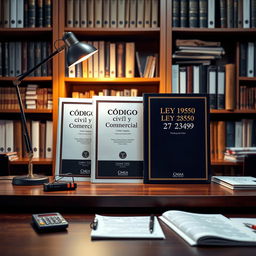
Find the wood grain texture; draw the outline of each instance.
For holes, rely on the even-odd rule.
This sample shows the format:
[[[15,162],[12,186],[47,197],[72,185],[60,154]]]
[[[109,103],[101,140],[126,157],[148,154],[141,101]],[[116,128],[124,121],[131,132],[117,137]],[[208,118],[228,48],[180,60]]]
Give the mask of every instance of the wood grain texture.
[[[72,255],[79,256],[89,255],[98,256],[128,256],[132,255],[137,256],[165,256],[169,255],[190,256],[194,255],[207,256],[223,255],[228,256],[244,255],[251,256],[255,256],[255,247],[191,247],[175,233],[162,223],[160,223],[166,236],[166,240],[107,240],[91,241],[89,224],[93,219],[94,215],[79,214],[62,214],[69,221],[69,226],[66,232],[62,232],[39,234],[31,227],[31,214],[0,214],[0,226],[1,224],[0,235],[1,239],[0,248],[2,255],[9,256],[31,255],[64,256],[68,256]]]
[[[17,209],[17,211],[26,211],[30,209],[39,210],[46,208],[53,211],[60,209],[67,211],[98,209],[107,209],[116,208],[120,210],[124,208],[134,212],[137,208],[156,212],[163,209],[183,209],[202,208],[206,210],[220,209],[227,211],[231,211],[256,212],[256,191],[233,191],[220,186],[216,184],[179,184],[173,185],[165,184],[161,185],[155,184],[93,184],[89,182],[78,182],[78,188],[74,191],[66,191],[44,192],[42,186],[13,186],[10,180],[0,180],[0,203],[2,211],[8,211],[8,209]]]

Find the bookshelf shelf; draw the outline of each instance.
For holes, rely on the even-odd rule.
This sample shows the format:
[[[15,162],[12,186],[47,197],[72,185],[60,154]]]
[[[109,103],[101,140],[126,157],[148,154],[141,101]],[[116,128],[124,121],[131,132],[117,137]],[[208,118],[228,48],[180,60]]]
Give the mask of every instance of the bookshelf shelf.
[[[232,110],[215,110],[213,109],[209,111],[211,112],[209,113],[214,114],[229,114],[233,115],[238,114],[256,114],[256,109],[249,110],[248,108],[248,110],[244,109]]]
[[[161,78],[99,78],[65,78],[65,82],[68,83],[75,83],[80,84],[78,83],[85,84],[103,84],[101,83],[108,84],[114,84],[112,83],[119,84],[130,84],[132,85],[136,83],[137,84],[146,84],[144,85],[151,84],[159,83]]]
[[[7,37],[15,38],[15,40],[17,40],[16,36],[22,36],[24,39],[24,36],[34,36],[36,35],[41,37],[46,35],[47,36],[51,36],[53,30],[52,28],[48,28],[39,27],[35,28],[0,28],[0,34],[4,36],[9,36]]]
[[[42,81],[50,81],[48,82],[52,81],[52,77],[51,76],[48,76],[44,77],[28,77],[23,80],[24,82],[28,81],[29,83],[29,81],[33,82]],[[0,77],[0,81],[8,81],[13,82],[11,81],[15,80],[15,77]]]
[[[52,114],[53,110],[51,109],[24,109],[24,112],[27,114]],[[20,113],[20,110],[18,109],[0,109],[0,113],[11,113],[9,114],[16,113]]]
[[[222,160],[213,160],[215,161],[211,161],[211,165],[214,166],[239,166],[243,164],[243,162],[237,162]]]
[[[199,33],[206,34],[204,33],[218,34],[222,34],[226,33],[231,34],[249,34],[256,33],[256,29],[254,28],[188,28],[182,27],[176,28],[176,27],[171,29],[173,33],[180,33],[184,34],[189,33]]]
[[[52,163],[52,159],[40,158],[34,158],[32,162],[34,163],[32,164],[39,165],[51,165]],[[28,164],[28,158],[21,158],[23,159],[19,159],[11,161],[10,160],[10,165],[17,165]]]
[[[256,82],[256,77],[238,77],[239,81],[249,81]]]
[[[77,35],[79,36],[83,35],[90,36],[117,36],[115,35],[121,36],[126,35],[131,36],[129,35],[136,36],[134,35],[144,36],[144,35],[148,36],[152,36],[159,35],[160,31],[160,28],[77,28],[65,27],[64,30],[66,32],[73,32]]]

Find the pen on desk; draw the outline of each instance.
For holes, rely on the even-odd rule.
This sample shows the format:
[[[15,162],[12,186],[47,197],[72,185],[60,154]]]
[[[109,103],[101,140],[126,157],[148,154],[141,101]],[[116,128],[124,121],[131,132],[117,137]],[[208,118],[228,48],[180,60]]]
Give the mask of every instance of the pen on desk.
[[[152,215],[150,216],[149,229],[150,233],[153,233],[154,229],[154,218],[155,220],[154,215]]]
[[[248,223],[244,223],[245,226],[250,228],[256,230],[256,225],[255,225]]]

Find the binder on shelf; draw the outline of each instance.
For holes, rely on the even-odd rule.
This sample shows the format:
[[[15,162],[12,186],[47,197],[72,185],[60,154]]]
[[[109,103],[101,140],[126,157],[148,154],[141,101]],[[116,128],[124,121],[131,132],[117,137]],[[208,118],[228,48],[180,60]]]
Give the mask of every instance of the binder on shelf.
[[[110,27],[112,28],[116,28],[117,26],[117,0],[110,0]]]
[[[66,26],[69,27],[73,27],[74,25],[74,4],[73,0],[67,0],[66,3]]]
[[[217,103],[216,99],[217,93],[216,87],[217,89],[216,82],[216,66],[209,66],[208,69],[208,89],[209,99],[210,109],[216,109],[217,107]]]
[[[53,137],[52,139],[53,133],[53,122],[48,120],[46,121],[46,125],[45,130],[46,128],[45,135],[45,157],[48,158],[52,158],[53,156]]]
[[[193,68],[193,93],[200,93],[200,69],[198,65],[194,65]]]
[[[10,27],[12,28],[16,28],[17,26],[17,0],[9,0],[10,6]]]
[[[99,46],[98,50],[99,49],[98,53],[99,57],[99,78],[104,78],[105,76],[105,42],[103,41],[99,41]]]
[[[144,0],[137,0],[137,27],[140,28],[144,27]]]
[[[208,0],[208,28],[215,28],[215,0]]]
[[[115,78],[116,76],[116,44],[114,43],[110,43],[110,76],[111,78]]]
[[[15,64],[15,76],[19,76],[22,72],[21,73],[22,69],[22,43],[20,42],[15,42],[15,61],[16,59]]]
[[[17,3],[17,28],[23,28],[24,26],[24,0],[18,0]]]
[[[147,28],[151,27],[151,0],[145,0],[145,5],[144,10],[145,8],[144,17],[144,27]]]
[[[135,43],[133,42],[127,42],[126,44],[125,61],[125,77],[130,78],[134,77],[135,67]]]
[[[232,1],[228,0],[227,3],[227,28],[234,28],[235,26],[234,27],[235,21],[234,22],[235,15],[235,5],[233,0]]]
[[[221,65],[217,67],[217,109],[224,109],[225,107],[225,67]]]
[[[93,76],[94,78],[98,78],[99,76],[99,51],[97,52],[92,56],[93,62]],[[99,42],[97,41],[93,41],[93,46],[97,49],[99,49]]]
[[[40,132],[39,145],[39,157],[42,158],[46,158],[46,123],[42,122],[40,122],[39,127]]]
[[[129,27],[131,28],[133,28],[137,27],[137,0],[130,0],[130,20]]]
[[[254,53],[255,49],[254,42],[248,42],[247,59],[247,76],[250,77],[254,77]]]
[[[95,14],[95,27],[102,27],[102,5],[104,4],[101,2],[105,0],[95,0],[95,8],[94,6]]]
[[[34,158],[39,158],[39,132],[40,132],[39,128],[39,124],[40,122],[38,121],[32,120],[31,128],[32,136],[32,146],[33,150]]]
[[[74,27],[80,27],[80,0],[74,0]]]
[[[180,81],[179,87],[179,91],[180,89],[179,93],[186,93],[186,87],[187,75],[187,71],[186,67],[182,66],[180,67],[179,68],[179,83]]]
[[[5,120],[0,120],[0,153],[2,153],[6,152],[6,144],[5,140],[6,140],[5,123]]]
[[[88,4],[87,6],[88,10],[88,27],[93,28],[94,26],[94,0],[87,0]]]
[[[179,65],[175,64],[176,65],[172,65],[172,93],[179,93]]]
[[[110,27],[110,0],[104,0],[103,3],[103,27],[107,28]]]
[[[125,20],[124,18],[125,24],[123,25],[127,28],[129,27],[130,19],[130,0],[126,0],[125,3]]]
[[[122,28],[126,27],[125,26],[125,0],[116,0],[118,1],[117,4],[117,27]]]
[[[87,27],[87,0],[79,0],[81,1],[80,4],[80,11],[81,27],[85,27],[83,28]]]
[[[9,28],[10,26],[10,7],[9,0],[3,0],[3,24],[5,28]]]
[[[243,3],[243,28],[250,28],[250,1],[242,1]]]
[[[15,42],[9,42],[9,76],[14,77],[15,75],[15,62],[16,58],[15,53]]]

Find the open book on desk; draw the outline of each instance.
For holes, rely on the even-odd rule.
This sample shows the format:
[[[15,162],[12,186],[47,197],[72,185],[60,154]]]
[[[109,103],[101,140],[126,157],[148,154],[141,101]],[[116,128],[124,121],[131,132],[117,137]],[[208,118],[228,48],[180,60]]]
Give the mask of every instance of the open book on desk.
[[[220,214],[198,214],[180,211],[170,210],[171,211],[164,212],[160,218],[167,225],[178,234],[188,243],[192,246],[207,246],[256,246],[256,234],[251,232],[249,229],[247,230],[240,227],[233,221]]]
[[[154,216],[153,227],[152,231],[150,231],[150,216],[142,216],[124,217],[120,217],[104,216],[95,214],[94,222],[90,224],[92,229],[91,234],[91,238],[94,239],[166,239],[156,216],[155,218]]]

